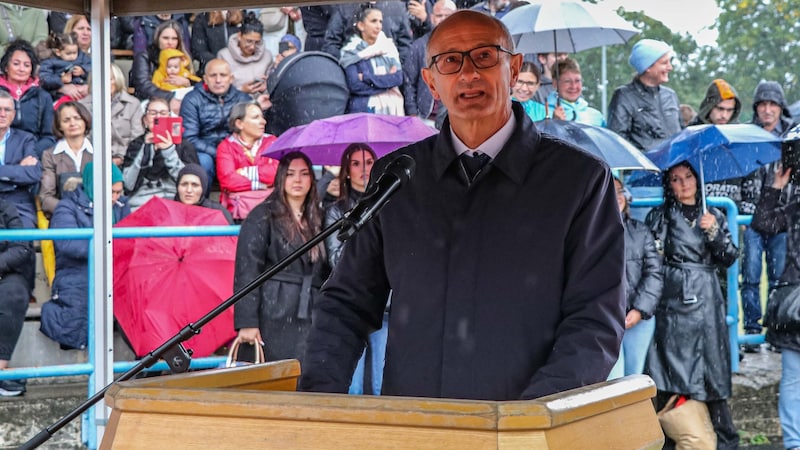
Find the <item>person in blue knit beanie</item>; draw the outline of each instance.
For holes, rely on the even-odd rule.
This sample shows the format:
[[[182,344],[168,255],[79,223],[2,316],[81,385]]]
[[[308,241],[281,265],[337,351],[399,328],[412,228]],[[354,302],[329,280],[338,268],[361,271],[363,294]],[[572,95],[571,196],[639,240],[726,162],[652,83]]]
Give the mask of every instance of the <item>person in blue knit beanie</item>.
[[[633,46],[629,60],[630,65],[635,69],[636,74],[631,82],[616,89],[610,102],[607,122],[608,128],[616,132],[643,152],[655,147],[681,129],[678,98],[675,91],[663,85],[669,81],[669,74],[673,69],[671,60],[674,53],[671,46],[665,42],[651,39],[641,39]]]

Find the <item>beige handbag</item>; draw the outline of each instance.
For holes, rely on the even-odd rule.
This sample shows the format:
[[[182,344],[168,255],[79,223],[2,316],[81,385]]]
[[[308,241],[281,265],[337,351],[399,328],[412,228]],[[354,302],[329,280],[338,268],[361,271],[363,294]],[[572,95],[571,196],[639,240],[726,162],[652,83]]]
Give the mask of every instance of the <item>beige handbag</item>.
[[[659,421],[665,434],[676,442],[676,450],[716,450],[717,440],[706,403],[691,399],[687,400],[679,406],[675,406],[680,396],[674,394],[668,401],[664,408],[657,413]]]
[[[229,350],[226,362],[225,367],[229,368],[253,364],[260,364],[265,362],[265,357],[264,350],[262,345],[255,345],[256,348],[254,361],[253,363],[241,361],[238,361],[238,355],[239,347],[244,341],[238,336],[232,343]]]

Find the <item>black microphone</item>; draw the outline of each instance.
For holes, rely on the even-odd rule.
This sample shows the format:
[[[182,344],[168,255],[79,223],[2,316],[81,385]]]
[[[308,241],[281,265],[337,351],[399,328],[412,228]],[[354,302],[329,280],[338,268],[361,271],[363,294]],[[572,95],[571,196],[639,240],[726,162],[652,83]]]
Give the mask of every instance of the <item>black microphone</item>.
[[[337,237],[341,242],[349,238],[375,216],[388,201],[393,194],[412,177],[416,165],[414,160],[410,155],[401,154],[388,164],[384,172],[353,209],[346,213],[340,230]]]

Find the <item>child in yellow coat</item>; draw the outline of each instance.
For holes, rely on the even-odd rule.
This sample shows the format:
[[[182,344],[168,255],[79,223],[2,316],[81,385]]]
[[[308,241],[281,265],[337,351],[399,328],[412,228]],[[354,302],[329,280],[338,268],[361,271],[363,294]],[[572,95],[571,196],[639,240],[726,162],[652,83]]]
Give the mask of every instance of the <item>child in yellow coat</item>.
[[[159,67],[153,72],[152,81],[154,85],[163,90],[173,91],[185,88],[184,87],[171,84],[168,79],[173,76],[180,76],[188,79],[193,82],[198,82],[202,80],[191,72],[191,59],[184,53],[177,49],[162,49],[159,55]]]

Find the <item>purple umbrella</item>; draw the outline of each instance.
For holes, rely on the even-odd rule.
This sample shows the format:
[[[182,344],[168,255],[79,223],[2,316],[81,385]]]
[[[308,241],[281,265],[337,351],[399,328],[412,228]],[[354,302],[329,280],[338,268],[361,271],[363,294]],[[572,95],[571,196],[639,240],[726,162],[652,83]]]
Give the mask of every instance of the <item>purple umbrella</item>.
[[[437,130],[428,126],[416,116],[396,116],[362,113],[355,113],[316,120],[306,125],[292,127],[281,135],[263,154],[276,159],[291,151],[301,151],[308,155],[314,164],[327,165],[339,165],[343,151],[349,145],[357,142],[368,143],[380,157],[397,149],[436,134]]]

